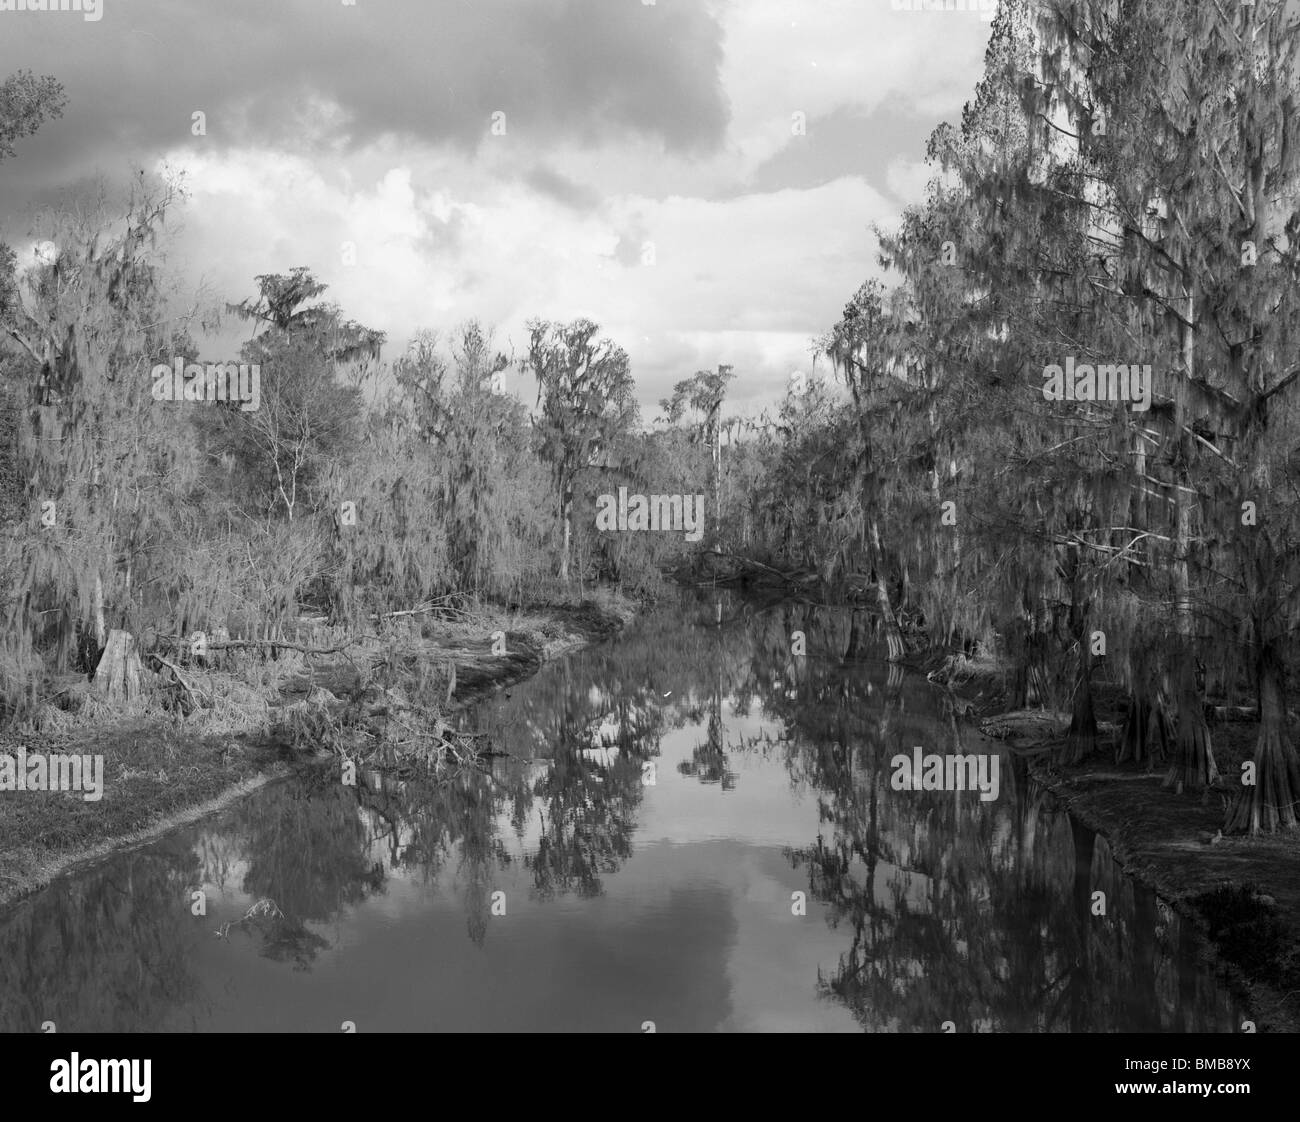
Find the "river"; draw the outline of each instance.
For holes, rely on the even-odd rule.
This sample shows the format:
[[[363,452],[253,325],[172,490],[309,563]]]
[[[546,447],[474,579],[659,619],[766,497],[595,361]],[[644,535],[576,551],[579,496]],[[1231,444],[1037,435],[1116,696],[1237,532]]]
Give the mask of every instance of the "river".
[[[724,596],[667,603],[638,619],[619,639],[572,654],[461,715],[463,726],[486,733],[498,756],[437,782],[401,783],[363,771],[353,787],[325,768],[265,787],[209,819],[75,873],[0,915],[0,1031],[145,1031],[943,1031],[1235,1032],[1246,1013],[1202,961],[1197,936],[1151,893],[1122,875],[1104,840],[1078,826],[1027,778],[1023,762],[959,723],[938,688],[874,659],[871,636],[845,612],[787,603],[764,609]],[[998,794],[894,788],[890,759],[915,750],[997,753]],[[791,654],[795,631],[803,632],[807,654]]]

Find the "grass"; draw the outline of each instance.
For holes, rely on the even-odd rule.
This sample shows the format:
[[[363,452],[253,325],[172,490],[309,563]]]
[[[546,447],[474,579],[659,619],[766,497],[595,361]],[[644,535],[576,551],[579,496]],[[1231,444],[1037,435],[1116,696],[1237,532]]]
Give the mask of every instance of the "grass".
[[[104,757],[104,792],[98,801],[88,802],[77,792],[6,792],[0,795],[0,904],[39,887],[71,861],[86,856],[109,839],[134,837],[194,806],[201,805],[275,767],[275,753],[250,741],[218,734],[199,736],[169,719],[141,716],[107,725],[71,730],[60,735],[41,734],[39,741],[8,733],[0,742],[0,750],[11,754],[19,745],[44,752],[74,752]]]

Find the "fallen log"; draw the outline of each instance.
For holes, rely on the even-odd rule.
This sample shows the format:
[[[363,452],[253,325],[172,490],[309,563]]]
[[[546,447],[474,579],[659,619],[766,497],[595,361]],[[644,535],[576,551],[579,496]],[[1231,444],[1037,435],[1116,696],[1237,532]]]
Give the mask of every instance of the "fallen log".
[[[272,646],[284,650],[293,650],[300,651],[304,654],[336,654],[362,642],[364,638],[351,638],[339,646],[306,646],[297,642],[291,642],[285,638],[210,638],[204,645],[209,650],[246,650],[250,647]],[[190,646],[190,640],[181,634],[174,634],[171,638],[185,650]]]
[[[208,641],[206,645],[208,650],[213,650],[270,647],[293,650],[308,654],[329,654],[341,652],[362,642],[362,638],[353,638],[340,645],[329,647],[312,647],[280,639],[269,639]]]

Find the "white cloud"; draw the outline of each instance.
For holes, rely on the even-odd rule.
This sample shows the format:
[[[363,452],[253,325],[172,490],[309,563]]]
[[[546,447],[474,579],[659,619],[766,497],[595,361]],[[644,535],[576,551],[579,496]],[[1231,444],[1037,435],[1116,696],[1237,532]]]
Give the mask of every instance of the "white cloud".
[[[938,169],[919,160],[900,158],[893,161],[887,169],[886,180],[889,189],[907,205],[920,201],[924,198],[927,185],[938,173]]]
[[[723,84],[733,108],[732,147],[749,171],[789,143],[792,111],[804,111],[809,121],[843,107],[873,110],[892,92],[901,92],[918,112],[947,114],[959,109],[973,92],[990,26],[971,13],[893,11],[889,0],[824,0],[802,5],[783,0],[732,0],[725,17]]]
[[[705,158],[665,155],[660,144],[637,133],[585,147],[578,139],[538,152],[519,137],[484,142],[476,153],[385,137],[356,151],[306,146],[299,155],[246,147],[196,152],[189,143],[168,155],[170,164],[188,169],[191,200],[184,213],[181,245],[188,271],[230,301],[254,294],[254,275],[308,265],[348,316],[389,333],[391,359],[418,328],[449,329],[470,316],[497,327],[499,342],[523,353],[527,318],[594,318],[629,351],[646,415],[677,379],[724,361],[736,365],[738,397],[771,400],[783,395],[790,370],[809,368],[809,339],[829,329],[860,282],[876,271],[872,222],[889,226],[905,202],[920,200],[929,175],[918,135],[915,156],[897,158],[881,173],[893,199],[853,175],[811,188],[734,195],[756,166],[788,142],[790,113],[802,109],[811,120],[847,106],[869,110],[900,90],[920,109],[942,108],[953,120],[975,83],[989,26],[970,13],[893,12],[888,0],[823,0],[803,6],[780,0],[735,0],[722,7],[725,55],[720,76],[734,115],[725,151]],[[600,203],[585,211],[525,181],[539,163]],[[653,242],[654,265],[629,264],[643,240]],[[248,333],[243,325],[214,348],[227,349]],[[356,265],[342,262],[343,243],[356,243]]]
[[[256,274],[309,265],[348,315],[389,334],[391,357],[419,327],[447,329],[472,315],[494,325],[522,351],[527,318],[593,318],[630,352],[643,403],[655,402],[693,370],[732,361],[750,393],[759,387],[779,395],[791,368],[807,365],[808,339],[829,327],[850,293],[874,267],[870,221],[887,219],[897,209],[857,178],[847,178],[810,190],[787,190],[713,201],[681,196],[613,198],[599,211],[582,215],[517,183],[479,184],[472,201],[418,161],[385,170],[368,184],[325,174],[303,159],[246,150],[189,162],[191,201],[186,211],[181,244],[188,260],[231,300],[253,293]],[[643,231],[654,247],[654,265],[622,264],[612,256],[617,242],[630,229]],[[344,240],[356,243],[357,265],[346,267],[340,252]]]

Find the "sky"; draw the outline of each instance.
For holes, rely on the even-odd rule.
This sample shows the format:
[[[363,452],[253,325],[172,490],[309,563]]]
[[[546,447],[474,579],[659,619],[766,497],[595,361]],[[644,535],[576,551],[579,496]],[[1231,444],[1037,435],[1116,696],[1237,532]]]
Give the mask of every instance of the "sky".
[[[784,395],[793,371],[812,371],[812,341],[831,327],[861,282],[879,273],[872,224],[889,226],[925,192],[925,140],[941,120],[957,121],[981,74],[990,13],[913,10],[901,0],[280,0],[102,0],[100,12],[7,10],[24,0],[0,0],[0,78],[25,68],[63,82],[68,107],[0,166],[0,236],[29,261],[39,238],[38,211],[103,184],[125,185],[137,169],[181,177],[187,198],[168,223],[167,263],[180,299],[236,300],[256,296],[255,275],[308,266],[348,317],[388,334],[384,360],[398,358],[417,329],[447,333],[471,317],[494,327],[497,346],[518,357],[527,352],[527,320],[590,318],[628,352],[646,420],[682,377],[729,362],[737,372],[729,411],[751,413]],[[234,359],[248,326],[231,323],[199,340],[206,361]],[[531,403],[536,383],[517,374],[512,390]]]

